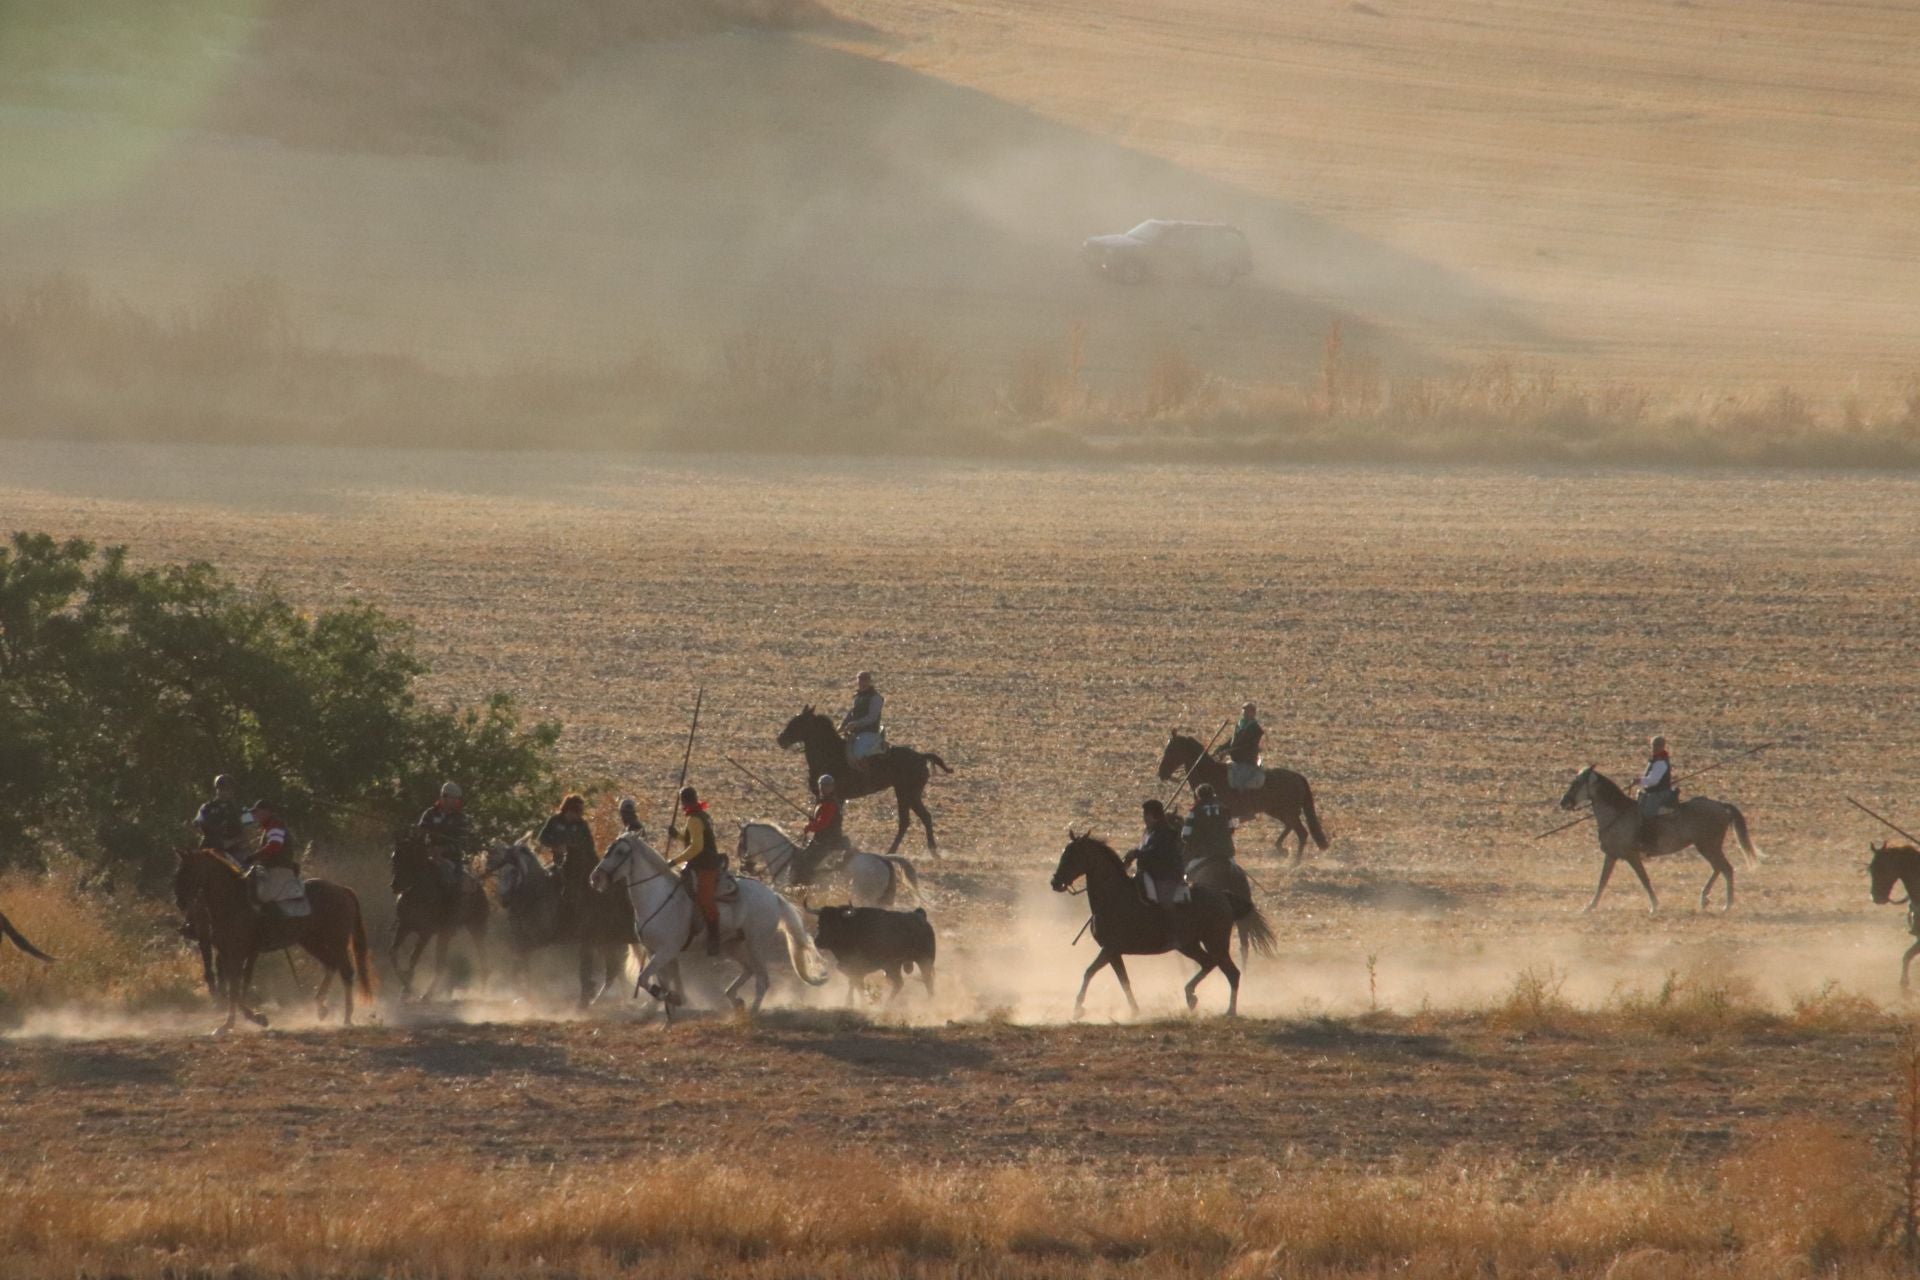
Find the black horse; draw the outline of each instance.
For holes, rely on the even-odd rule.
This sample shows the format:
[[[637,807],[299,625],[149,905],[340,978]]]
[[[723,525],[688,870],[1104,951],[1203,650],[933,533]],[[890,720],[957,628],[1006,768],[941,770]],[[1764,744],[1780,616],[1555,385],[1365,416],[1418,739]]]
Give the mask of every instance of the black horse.
[[[1901,902],[1909,905],[1908,920],[1909,932],[1920,939],[1920,900],[1915,896],[1920,890],[1920,851],[1909,845],[1870,845],[1873,855],[1868,867],[1871,880],[1871,895],[1874,903],[1884,905],[1892,901],[1891,894],[1894,884],[1899,882],[1907,892]],[[1920,940],[1917,940],[1906,952],[1902,959],[1901,986],[1904,993],[1909,987],[1909,967],[1916,954],[1920,954]]]
[[[898,828],[887,854],[897,853],[909,826],[911,814],[917,814],[924,828],[928,851],[938,856],[931,815],[922,799],[931,777],[931,765],[948,774],[953,771],[937,754],[897,745],[866,761],[858,771],[851,768],[845,744],[831,719],[808,706],[790,720],[775,740],[782,749],[800,745],[805,749],[808,791],[817,794],[817,780],[823,772],[835,777],[837,794],[844,801],[892,789],[898,807]]]
[[[595,893],[584,883],[568,888],[558,872],[550,871],[524,841],[493,846],[487,856],[486,873],[494,880],[499,903],[505,913],[516,978],[524,990],[531,952],[545,947],[571,944],[578,949],[579,1008],[585,1009],[618,980],[626,956],[636,944],[636,928],[630,899],[626,893]]]
[[[1179,951],[1202,967],[1184,989],[1189,1009],[1197,1007],[1196,987],[1216,967],[1225,974],[1231,987],[1228,1015],[1236,1014],[1241,972],[1231,957],[1231,932],[1237,920],[1251,919],[1253,948],[1265,958],[1275,953],[1275,936],[1252,902],[1202,886],[1192,887],[1192,902],[1168,908],[1146,902],[1134,882],[1127,876],[1120,857],[1109,846],[1087,835],[1076,835],[1072,830],[1050,884],[1056,892],[1065,892],[1084,877],[1092,916],[1092,935],[1101,950],[1087,970],[1075,1002],[1074,1017],[1082,1016],[1087,988],[1099,969],[1111,965],[1135,1014],[1139,1012],[1122,957]]]
[[[490,909],[486,895],[476,883],[451,888],[444,879],[443,860],[433,852],[426,832],[412,828],[396,838],[390,858],[391,888],[397,896],[394,928],[389,957],[401,980],[403,997],[412,997],[412,983],[423,952],[430,941],[435,945],[433,978],[421,999],[430,999],[443,979],[448,946],[455,932],[466,931],[477,954],[481,990],[486,989],[488,966],[486,935]],[[410,936],[416,939],[411,956],[403,962],[400,949]]]

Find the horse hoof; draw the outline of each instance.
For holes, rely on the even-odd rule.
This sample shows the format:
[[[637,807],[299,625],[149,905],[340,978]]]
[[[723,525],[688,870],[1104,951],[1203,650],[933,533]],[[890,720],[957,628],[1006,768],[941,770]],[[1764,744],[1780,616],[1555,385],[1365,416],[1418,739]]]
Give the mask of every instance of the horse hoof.
[[[746,1002],[742,999],[736,996],[730,998],[732,1007],[736,1013],[743,1013],[746,1009]]]

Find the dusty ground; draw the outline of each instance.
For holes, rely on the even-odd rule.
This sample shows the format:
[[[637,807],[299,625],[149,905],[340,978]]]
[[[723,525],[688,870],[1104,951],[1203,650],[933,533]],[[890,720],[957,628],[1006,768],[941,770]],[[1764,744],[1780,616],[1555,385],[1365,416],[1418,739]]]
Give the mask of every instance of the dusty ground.
[[[73,1132],[84,1149],[166,1150],[220,1128],[276,1123],[324,1144],[431,1135],[477,1152],[545,1143],[568,1155],[722,1141],[719,1117],[773,1113],[798,1137],[850,1134],[905,1148],[933,1137],[969,1160],[1055,1147],[1087,1159],[1175,1158],[1186,1150],[1162,1121],[1199,1092],[1219,1101],[1199,1146],[1365,1162],[1463,1147],[1609,1163],[1718,1150],[1752,1118],[1797,1114],[1872,1133],[1888,1098],[1890,1031],[1774,1029],[1722,1039],[1595,1033],[1527,1040],[1488,1022],[1419,1012],[1503,1002],[1527,972],[1587,1009],[1647,996],[1669,980],[1782,1010],[1831,984],[1890,1005],[1904,921],[1868,903],[1860,864],[1874,831],[1842,794],[1911,816],[1917,764],[1902,735],[1916,708],[1913,599],[1920,510],[1912,480],[1857,476],[929,467],[268,451],[248,463],[256,481],[209,501],[203,479],[232,461],[212,452],[7,446],[0,456],[0,524],[131,542],[143,558],[204,557],[316,604],[361,596],[416,622],[436,696],[469,699],[498,687],[567,722],[567,758],[650,798],[665,795],[694,686],[708,690],[695,773],[723,822],[778,812],[719,762],[726,751],[800,789],[802,768],[771,737],[800,704],[841,705],[852,670],[872,666],[889,696],[895,740],[938,749],[957,769],[930,792],[946,858],[921,861],[942,939],[942,997],[881,1028],[792,1013],[749,1032],[711,1021],[668,1033],[609,1006],[596,1022],[256,1035],[205,1045],[189,1023],[155,1039],[13,1044],[0,1051],[13,1155]],[[1070,821],[1126,840],[1169,725],[1209,731],[1246,696],[1264,705],[1273,756],[1307,773],[1334,844],[1293,868],[1242,835],[1283,950],[1247,977],[1247,1026],[1046,1029],[1063,1019],[1088,948],[1069,946],[1081,906],[1043,888]],[[1702,788],[1743,805],[1770,861],[1741,877],[1731,915],[1696,913],[1699,862],[1655,863],[1664,911],[1650,919],[1629,880],[1591,917],[1578,916],[1597,866],[1588,828],[1537,842],[1570,775],[1588,760],[1623,776],[1654,729],[1674,739],[1683,771],[1764,741],[1779,745]],[[1171,1012],[1184,966],[1162,959],[1133,966],[1150,1013]],[[638,1078],[653,1086],[648,1111],[572,1129],[555,1118],[613,1106]],[[229,1092],[291,1060],[322,1087]],[[891,834],[887,813],[859,803],[852,831],[869,845]],[[1091,1124],[1088,1082],[1133,1101]],[[1124,1011],[1104,980],[1090,1003],[1097,1023]],[[1416,1022],[1353,1023],[1374,1003]]]

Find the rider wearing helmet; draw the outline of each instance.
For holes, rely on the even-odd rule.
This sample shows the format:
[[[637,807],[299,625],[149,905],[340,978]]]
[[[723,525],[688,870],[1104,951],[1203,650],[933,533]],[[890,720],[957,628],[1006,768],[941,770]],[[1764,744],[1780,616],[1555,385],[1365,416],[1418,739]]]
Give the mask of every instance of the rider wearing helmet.
[[[471,828],[464,811],[462,790],[455,782],[444,783],[435,801],[420,817],[416,827],[425,833],[429,850],[442,859],[442,881],[449,890],[459,890],[465,878],[464,859],[471,846]]]
[[[707,955],[716,957],[720,951],[720,927],[718,911],[718,877],[724,861],[718,849],[707,805],[700,801],[695,787],[685,785],[679,795],[679,803],[686,820],[686,850],[670,862],[684,864],[705,929]],[[669,826],[668,847],[681,834],[676,826]]]
[[[1265,776],[1261,769],[1261,742],[1265,731],[1258,721],[1256,704],[1249,701],[1243,705],[1231,739],[1221,750],[1229,760],[1229,787],[1235,790],[1257,790],[1264,784]]]
[[[213,780],[214,795],[199,807],[193,822],[204,847],[219,851],[238,861],[246,857],[244,827],[253,823],[253,816],[239,808],[236,797],[236,784],[233,776],[222,773]]]
[[[625,797],[619,803],[619,815],[624,831],[629,834],[637,834],[641,832],[642,828],[638,815],[636,801],[630,797]]]

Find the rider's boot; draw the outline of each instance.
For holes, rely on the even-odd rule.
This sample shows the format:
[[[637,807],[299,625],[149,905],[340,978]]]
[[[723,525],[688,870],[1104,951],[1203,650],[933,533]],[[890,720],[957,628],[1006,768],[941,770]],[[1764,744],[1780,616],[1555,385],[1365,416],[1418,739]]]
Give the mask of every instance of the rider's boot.
[[[705,921],[706,947],[706,952],[709,957],[718,957],[721,953],[721,946],[720,927],[717,918],[710,918]]]

